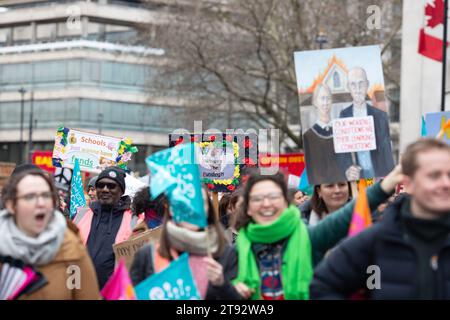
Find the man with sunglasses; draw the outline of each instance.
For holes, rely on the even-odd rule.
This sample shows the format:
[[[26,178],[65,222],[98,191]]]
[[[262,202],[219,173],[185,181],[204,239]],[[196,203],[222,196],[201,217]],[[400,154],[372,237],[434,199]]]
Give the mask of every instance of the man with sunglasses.
[[[80,234],[83,241],[87,247],[95,267],[100,288],[103,287],[113,272],[115,263],[115,258],[113,250],[113,245],[127,240],[132,234],[134,227],[143,220],[143,215],[135,216],[132,212],[129,206],[129,202],[122,197],[125,191],[125,173],[120,167],[109,167],[100,173],[95,184],[96,192],[98,201],[93,202],[89,208],[84,208],[79,210],[74,220],[80,230]]]

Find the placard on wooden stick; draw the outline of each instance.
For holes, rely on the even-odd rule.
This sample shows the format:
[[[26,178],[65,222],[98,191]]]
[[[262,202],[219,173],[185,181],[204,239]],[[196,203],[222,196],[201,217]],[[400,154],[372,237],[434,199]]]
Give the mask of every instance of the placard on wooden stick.
[[[121,257],[125,258],[125,262],[128,270],[130,270],[134,257],[134,256],[139,249],[148,243],[158,241],[161,234],[162,228],[161,226],[156,228],[148,230],[133,237],[126,241],[113,245],[113,249],[115,256],[117,264]]]

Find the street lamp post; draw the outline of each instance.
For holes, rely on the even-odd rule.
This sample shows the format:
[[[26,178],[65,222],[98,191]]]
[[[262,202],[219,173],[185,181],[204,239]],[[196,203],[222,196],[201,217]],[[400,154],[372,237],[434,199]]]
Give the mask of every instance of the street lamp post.
[[[19,152],[20,156],[19,161],[19,163],[22,163],[23,159],[23,152],[22,148],[23,140],[23,131],[24,111],[24,95],[26,91],[23,87],[18,90],[21,95],[21,102],[20,121],[20,133]]]
[[[31,92],[30,103],[30,107],[29,126],[29,130],[28,149],[28,160],[30,164],[32,161],[32,155],[33,143],[32,139],[33,127],[33,113],[34,105],[33,107],[34,99],[34,94],[35,93]]]
[[[102,132],[102,127],[103,117],[103,113],[99,112],[101,113],[98,113],[97,118],[98,122],[99,134],[103,133]]]

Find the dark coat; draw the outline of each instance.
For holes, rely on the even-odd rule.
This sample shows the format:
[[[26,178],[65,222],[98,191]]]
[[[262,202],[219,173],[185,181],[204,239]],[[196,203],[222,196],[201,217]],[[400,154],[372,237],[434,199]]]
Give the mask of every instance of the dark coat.
[[[367,288],[367,281],[376,273],[368,266],[378,266],[380,273],[380,289],[367,290],[369,299],[415,299],[420,297],[419,280],[423,274],[420,270],[419,261],[420,252],[406,232],[400,209],[410,198],[404,197],[387,208],[381,221],[357,235],[344,241],[340,246],[336,247],[330,255],[316,268],[313,280],[310,287],[311,299],[345,299],[362,288]],[[437,259],[432,265],[432,281],[427,282],[434,292],[437,299],[450,299],[450,230],[438,252]]]
[[[215,259],[222,265],[223,269],[225,282],[222,286],[214,286],[209,283],[208,286],[205,300],[211,300],[228,299],[237,300],[242,298],[234,288],[234,286],[229,282],[237,276],[237,258],[236,251],[230,245],[225,246],[223,254],[219,258]],[[138,250],[134,257],[134,259],[130,271],[130,276],[134,286],[141,282],[150,276],[154,274],[152,251],[151,245],[146,245]]]
[[[100,288],[103,288],[107,281],[114,271],[115,261],[113,246],[122,221],[123,215],[125,210],[129,209],[129,202],[125,201],[121,199],[117,205],[112,209],[104,209],[98,201],[92,203],[90,207],[94,213],[92,221],[91,228],[87,242],[87,247],[95,267]]]
[[[307,225],[309,224],[309,221],[312,209],[311,200],[311,198],[303,203],[297,206],[297,207],[300,211],[303,222]]]
[[[391,146],[389,130],[389,122],[387,113],[380,110],[368,104],[367,105],[367,116],[373,116],[376,140],[376,145],[377,149],[370,151],[372,163],[376,178],[377,177],[385,177],[394,167],[394,163]],[[336,155],[339,166],[344,173],[349,167],[353,165],[351,153],[340,153]],[[352,105],[342,110],[340,114],[340,118],[353,117],[353,103]],[[364,178],[373,178],[371,177],[361,177]],[[356,161],[358,162],[357,156]]]
[[[307,130],[303,136],[304,149],[308,180],[310,185],[317,185],[325,183],[332,183],[346,181],[345,173],[344,172],[337,161],[337,155],[334,151],[332,128],[329,133],[316,124]]]

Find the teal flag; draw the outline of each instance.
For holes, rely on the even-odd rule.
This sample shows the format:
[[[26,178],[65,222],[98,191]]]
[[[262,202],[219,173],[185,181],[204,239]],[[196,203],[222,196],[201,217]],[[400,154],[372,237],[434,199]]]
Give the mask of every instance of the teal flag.
[[[76,158],[74,162],[74,166],[72,176],[71,185],[70,208],[70,218],[73,219],[77,212],[77,208],[82,207],[86,207],[86,200],[85,200],[83,187],[80,168],[78,159]]]
[[[307,170],[306,165],[300,177],[300,180],[298,188],[301,191],[311,196],[313,192],[313,187],[314,186],[310,185],[307,173]]]
[[[163,150],[152,155],[147,158],[146,162],[151,172],[150,189],[153,200],[164,191],[169,199],[170,206],[173,216],[174,222],[188,222],[197,225],[201,228],[207,227],[206,214],[204,210],[200,173],[196,159],[199,149],[192,143],[187,144],[181,144],[175,147]]]
[[[426,137],[427,135],[427,131],[425,119],[422,115],[422,122],[421,133],[421,137]]]
[[[162,271],[151,276],[137,285],[135,288],[135,292],[138,300],[200,300],[201,296],[196,286],[188,261],[188,254],[184,252],[178,259],[173,261],[169,266]]]

